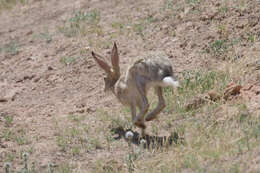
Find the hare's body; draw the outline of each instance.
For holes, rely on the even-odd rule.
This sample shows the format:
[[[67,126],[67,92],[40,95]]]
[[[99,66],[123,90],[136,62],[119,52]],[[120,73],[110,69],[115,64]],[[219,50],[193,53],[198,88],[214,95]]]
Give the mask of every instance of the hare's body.
[[[172,66],[170,61],[166,55],[160,52],[156,52],[148,54],[147,56],[141,57],[131,65],[129,67],[124,76],[120,76],[119,70],[117,48],[115,43],[112,53],[111,62],[112,60],[113,69],[103,61],[101,59],[97,58],[96,54],[92,53],[93,56],[98,63],[108,74],[107,78],[105,78],[106,89],[111,89],[115,95],[122,104],[130,106],[131,110],[132,118],[133,123],[137,126],[143,129],[143,133],[145,128],[144,119],[147,121],[153,120],[160,112],[165,106],[165,103],[162,92],[162,87],[167,86],[173,86],[177,87],[178,83],[173,73]],[[145,117],[149,107],[149,104],[146,96],[148,90],[153,87],[154,88],[159,100],[157,107]],[[136,107],[140,108],[139,109],[139,113],[136,112]],[[114,58],[112,57],[117,56]]]
[[[129,66],[127,71],[126,71],[125,75],[121,76],[115,85],[114,93],[121,103],[125,105],[128,105],[132,103],[133,98],[135,98],[136,104],[140,106],[139,102],[141,96],[138,89],[141,87],[146,96],[148,90],[153,87],[163,87],[168,85],[162,80],[168,76],[173,76],[173,73],[171,63],[167,57],[167,56],[160,52],[159,53],[155,52],[152,52],[148,55],[143,57],[139,57],[133,64]],[[136,84],[142,85],[140,87]]]

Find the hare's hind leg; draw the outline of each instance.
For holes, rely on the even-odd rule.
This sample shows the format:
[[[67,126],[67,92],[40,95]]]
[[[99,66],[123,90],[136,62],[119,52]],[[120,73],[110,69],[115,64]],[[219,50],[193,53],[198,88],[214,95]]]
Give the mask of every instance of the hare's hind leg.
[[[163,95],[162,87],[158,87],[160,86],[156,87],[155,86],[155,91],[158,97],[158,101],[159,99],[157,107],[151,112],[148,114],[145,120],[148,121],[150,121],[156,118],[159,113],[163,110],[166,105],[165,106],[165,101]]]

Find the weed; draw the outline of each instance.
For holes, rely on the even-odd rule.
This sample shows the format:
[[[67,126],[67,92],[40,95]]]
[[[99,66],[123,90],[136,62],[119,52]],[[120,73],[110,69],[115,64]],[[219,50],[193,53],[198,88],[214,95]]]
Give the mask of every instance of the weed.
[[[14,161],[15,155],[12,153],[8,153],[7,158],[5,161],[10,162]]]
[[[28,0],[20,0],[20,2],[23,6],[24,5],[28,4]]]
[[[98,10],[94,9],[87,12],[84,12],[80,10],[75,12],[74,13],[72,17],[65,21],[64,26],[60,27],[58,27],[58,30],[66,36],[69,37],[74,37],[78,35],[83,36],[84,36],[90,33],[97,33],[98,35],[102,35],[103,33],[102,28],[97,24],[100,22],[101,16],[100,18],[100,13]]]
[[[62,163],[64,164],[59,165],[59,171],[57,172],[64,173],[69,173],[73,172],[73,167],[68,163]]]
[[[49,32],[47,28],[46,29],[45,27],[44,32],[40,33],[40,37],[46,41],[46,43],[50,43],[52,40],[52,36]]]
[[[237,164],[233,164],[233,166],[231,168],[229,172],[232,173],[239,173],[240,171],[239,165]]]
[[[250,34],[249,32],[248,37],[248,41],[249,39],[250,43],[254,43],[255,41],[255,35],[254,34]]]
[[[150,16],[144,18],[144,21],[147,23],[155,23],[157,21],[156,18],[155,19],[152,15],[148,15]]]
[[[17,135],[16,137],[15,135],[15,140],[18,145],[22,145],[29,144],[29,141],[25,135]]]
[[[226,14],[228,12],[229,8],[230,7],[225,6],[221,6],[223,7],[218,8],[218,12],[222,14]]]
[[[111,121],[110,126],[111,129],[119,127],[127,128],[131,128],[133,127],[130,114],[130,108],[126,107],[123,107],[120,112],[124,115],[121,115],[126,118],[121,118],[121,116],[113,116],[108,119]]]
[[[144,29],[144,25],[142,24],[135,24],[133,25],[134,29],[134,30],[138,36],[139,35],[142,37],[144,37],[144,33],[143,35]]]
[[[3,131],[3,137],[5,141],[9,141],[13,138],[14,134],[11,130],[5,129]]]
[[[106,139],[107,149],[110,150],[111,144],[114,140],[114,139],[110,134],[106,134],[105,137]]]
[[[189,168],[196,169],[194,168],[198,169],[199,167],[198,161],[195,155],[193,154],[187,154],[184,160],[183,165],[185,168]]]
[[[212,43],[211,43],[210,47],[212,52],[213,52],[214,55],[219,56],[217,55],[222,55],[226,52],[228,48],[227,41],[225,40],[216,40]]]
[[[8,9],[9,10],[13,8],[14,5],[15,7],[16,3],[17,0],[0,0],[0,12],[4,9]]]
[[[69,21],[71,24],[72,25],[78,25],[80,21],[86,21],[91,24],[95,24],[99,23],[100,19],[100,12],[98,10],[94,9],[95,10],[91,10],[87,12],[80,11],[76,11],[74,14],[74,16],[69,19]]]
[[[96,137],[94,138],[92,138],[90,142],[91,142],[92,147],[95,149],[102,149],[103,148],[100,140]]]
[[[62,57],[60,61],[62,61],[60,62],[66,65],[70,65],[76,62],[76,58],[77,59],[80,57],[69,56],[66,56]]]
[[[174,4],[173,0],[165,0],[163,6],[163,8],[162,8],[164,11],[168,9],[173,9],[174,5]]]
[[[79,129],[75,127],[73,127],[68,130],[70,131],[66,133],[69,134],[70,137],[73,138],[77,138],[82,135],[82,131]]]
[[[4,164],[5,173],[9,173],[9,168],[10,170],[11,164],[8,162]]]
[[[59,147],[60,147],[61,151],[65,152],[67,147],[68,147],[68,141],[62,136],[57,136],[56,138],[56,142]]]
[[[13,116],[7,115],[5,117],[4,115],[5,125],[5,126],[10,127],[12,124],[13,120]]]
[[[80,50],[80,54],[81,56],[85,56],[89,54],[89,50],[85,48],[84,48]]]
[[[21,171],[18,171],[18,173],[36,173],[35,167],[35,163],[33,161],[31,169],[28,164],[28,160],[29,154],[24,152],[23,151],[22,156],[24,166]],[[5,172],[6,173],[10,173],[9,170],[10,172],[11,165],[8,161],[7,164],[6,162],[4,166]]]
[[[56,166],[52,163],[50,163],[48,164],[49,170],[49,172],[47,173],[54,173],[54,166]]]
[[[183,118],[187,116],[188,115],[194,115],[195,111],[191,109],[188,113],[185,109],[185,105],[195,96],[199,94],[202,94],[210,90],[214,89],[218,92],[221,92],[227,85],[231,79],[228,75],[222,72],[212,71],[184,71],[182,74],[182,80],[179,82],[181,83],[179,88],[177,92],[172,92],[174,91],[170,88],[164,88],[164,94],[166,97],[166,102],[167,104],[165,110],[164,108],[164,112],[171,113],[174,111],[176,113]]]
[[[85,115],[81,115],[69,114],[68,119],[72,121],[73,122],[79,123],[85,119]]]
[[[4,46],[1,51],[2,51],[7,54],[13,55],[17,55],[19,52],[18,44],[14,41],[9,42],[8,44],[4,45]]]
[[[153,124],[152,125],[152,133],[156,135],[158,135],[159,131],[159,130],[158,126],[157,126]]]
[[[194,7],[200,3],[200,0],[185,0],[186,3],[193,7]]]
[[[124,24],[123,24],[119,22],[114,22],[113,24],[112,22],[112,27],[120,31],[119,32],[120,34],[124,34],[123,33],[125,27]]]
[[[72,155],[75,156],[80,154],[80,152],[81,148],[78,146],[73,146],[72,149]]]

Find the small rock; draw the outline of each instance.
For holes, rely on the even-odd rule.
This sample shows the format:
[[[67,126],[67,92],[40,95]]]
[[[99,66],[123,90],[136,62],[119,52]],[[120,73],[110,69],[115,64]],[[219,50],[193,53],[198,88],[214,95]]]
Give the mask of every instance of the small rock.
[[[185,110],[188,111],[192,109],[196,109],[200,107],[200,106],[206,102],[207,101],[203,98],[206,96],[200,95],[198,96],[197,96],[190,101],[189,100],[188,104],[185,105]]]
[[[27,32],[26,35],[27,36],[32,34],[34,32],[31,30]]]
[[[128,130],[125,134],[125,138],[129,140],[131,140],[132,139],[134,135],[133,132],[129,131]]]
[[[53,70],[53,67],[49,66],[48,65],[48,70]]]
[[[208,92],[208,94],[210,98],[210,100],[215,102],[216,101],[220,99],[222,97],[214,90],[212,90]]]
[[[232,96],[234,96],[240,94],[240,90],[242,87],[243,86],[239,85],[232,83],[232,85],[231,83],[227,89],[226,89],[224,93],[224,97],[222,97],[226,100],[227,100]]]
[[[9,101],[5,98],[0,98],[0,102],[6,102]]]

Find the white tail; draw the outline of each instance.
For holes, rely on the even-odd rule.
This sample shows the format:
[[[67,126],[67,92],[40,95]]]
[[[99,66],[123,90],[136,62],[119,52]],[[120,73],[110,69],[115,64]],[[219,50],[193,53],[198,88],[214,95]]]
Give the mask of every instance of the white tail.
[[[171,76],[168,76],[163,78],[163,83],[167,86],[179,87],[179,82],[174,80]]]

